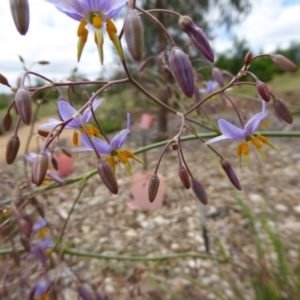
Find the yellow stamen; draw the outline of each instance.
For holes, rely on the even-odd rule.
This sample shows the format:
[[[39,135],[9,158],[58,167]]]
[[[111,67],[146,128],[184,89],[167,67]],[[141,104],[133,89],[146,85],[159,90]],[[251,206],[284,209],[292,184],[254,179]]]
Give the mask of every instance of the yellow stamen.
[[[247,156],[249,153],[249,147],[248,143],[245,142],[241,144],[241,148],[242,154]]]
[[[48,234],[49,233],[49,229],[46,227],[43,228],[37,231],[37,237],[41,239],[41,238],[45,238]]]
[[[77,32],[78,37],[80,37],[84,34],[86,30],[85,25],[86,27],[87,23],[84,19],[82,19],[78,27]]]
[[[132,151],[128,150],[123,150],[123,153],[129,158],[133,158],[134,157],[134,153]]]
[[[117,29],[113,22],[109,19],[106,19],[106,29],[108,33],[111,40],[113,40],[113,35],[111,34],[116,33],[117,33]]]
[[[118,155],[118,159],[120,160],[120,163],[121,161],[124,165],[128,160],[125,154],[121,151],[119,153],[118,151],[117,157]]]
[[[257,138],[264,143],[268,143],[268,139],[266,137],[261,135],[257,135]]]
[[[78,143],[78,133],[75,131],[73,135],[73,145],[76,145],[77,147]]]
[[[239,144],[237,148],[237,156],[241,156],[242,154],[242,144]]]
[[[262,146],[261,140],[259,138],[255,138],[255,137],[251,139],[251,141],[256,148],[260,149]]]
[[[115,168],[116,162],[114,156],[111,156],[109,157],[105,160],[109,163],[115,173]]]
[[[102,20],[100,16],[97,15],[93,17],[92,20],[93,26],[98,29],[102,28]]]

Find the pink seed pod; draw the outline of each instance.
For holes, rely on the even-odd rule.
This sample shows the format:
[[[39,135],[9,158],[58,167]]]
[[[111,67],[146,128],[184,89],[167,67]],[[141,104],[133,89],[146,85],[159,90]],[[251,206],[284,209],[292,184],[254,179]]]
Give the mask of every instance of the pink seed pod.
[[[23,122],[27,125],[29,125],[31,121],[32,115],[32,106],[31,95],[29,91],[23,87],[20,87],[16,93],[15,98],[15,102],[17,110]]]
[[[221,165],[227,176],[235,188],[239,190],[242,190],[238,179],[230,163],[227,159],[222,159],[221,161]]]
[[[270,100],[271,95],[270,94],[269,90],[266,84],[263,82],[259,80],[256,83],[256,87],[257,91],[260,96],[264,101],[269,102]]]
[[[13,135],[12,135],[8,141],[6,148],[6,160],[7,164],[11,164],[14,162],[19,150],[20,146],[20,142],[19,137],[15,134]]]
[[[189,174],[187,170],[184,166],[181,165],[179,168],[178,173],[181,181],[183,185],[186,189],[189,189],[191,184],[191,182]]]
[[[33,164],[32,169],[32,182],[37,185],[35,186],[40,186],[44,180],[46,176],[48,168],[49,162],[49,160],[47,155],[45,152],[41,152],[36,158]]]
[[[16,28],[21,35],[26,35],[27,32],[29,27],[30,17],[29,8],[29,4],[28,0],[10,0],[10,7],[13,20],[15,24]]]
[[[271,56],[272,61],[275,66],[284,71],[291,72],[296,72],[298,69],[296,65],[291,61],[284,56],[280,54],[276,54]]]
[[[160,182],[159,178],[156,174],[151,176],[148,187],[148,197],[150,202],[152,203],[155,199],[157,195],[158,190]]]
[[[214,62],[214,54],[209,43],[207,38],[203,31],[197,26],[195,24],[191,18],[187,16],[180,16],[178,24],[181,30],[187,34],[190,38],[193,44],[197,49],[197,50],[205,56],[210,62]]]
[[[144,37],[143,23],[142,22],[140,17],[131,10],[127,13],[127,14],[125,18],[124,25],[124,30],[125,38],[128,48],[129,51],[133,59],[137,61],[141,61],[143,57]]]
[[[189,58],[182,50],[177,47],[173,47],[169,56],[169,67],[177,83],[186,97],[190,98],[193,96],[194,92],[194,81],[193,70],[192,65]]]
[[[118,194],[118,184],[113,170],[109,163],[107,161],[101,160],[98,165],[98,172],[103,182],[110,191],[114,194]]]
[[[293,117],[286,104],[284,100],[280,98],[276,98],[273,103],[273,106],[277,115],[284,121],[289,124],[292,124],[293,122]]]
[[[207,194],[206,193],[205,189],[203,185],[199,180],[193,179],[192,178],[191,185],[192,189],[196,197],[202,204],[206,205],[208,202]]]

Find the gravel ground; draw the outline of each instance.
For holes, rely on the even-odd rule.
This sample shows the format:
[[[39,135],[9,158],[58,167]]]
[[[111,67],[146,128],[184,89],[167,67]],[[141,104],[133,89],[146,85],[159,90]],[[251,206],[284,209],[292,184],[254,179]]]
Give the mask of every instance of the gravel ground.
[[[242,186],[241,192],[235,190],[227,178],[219,163],[219,159],[199,141],[193,141],[183,144],[185,158],[195,177],[201,180],[206,189],[209,201],[206,207],[208,233],[210,244],[210,255],[222,259],[222,248],[232,262],[240,266],[246,266],[247,270],[228,264],[205,258],[205,242],[203,238],[197,202],[192,192],[183,188],[178,177],[177,153],[170,150],[164,155],[159,171],[165,180],[166,186],[163,208],[155,210],[130,210],[127,203],[133,198],[129,191],[133,179],[123,171],[118,170],[119,195],[115,196],[109,193],[97,175],[90,179],[71,217],[63,240],[68,248],[105,255],[115,255],[131,256],[136,255],[149,256],[174,255],[184,253],[193,253],[200,256],[151,261],[133,261],[113,259],[88,259],[67,255],[60,261],[56,254],[53,259],[54,263],[50,276],[56,276],[62,295],[60,299],[77,299],[78,277],[89,288],[103,292],[111,299],[192,299],[218,299],[216,294],[220,293],[224,299],[237,299],[230,282],[239,289],[243,299],[254,299],[254,294],[249,281],[251,270],[249,262],[255,266],[256,262],[255,245],[248,221],[242,212],[237,199],[242,200],[260,220],[266,215],[270,227],[280,234],[285,246],[285,256],[291,261],[298,256],[297,246],[300,229],[300,190],[299,185],[300,163],[300,138],[271,138],[271,142],[278,147],[277,151],[269,147],[264,147],[267,156],[263,164],[252,150],[250,168],[239,168],[235,154],[237,144],[230,141],[223,141],[213,146],[231,161]],[[79,191],[79,185],[72,185],[38,196],[39,202],[43,204],[53,237],[57,237],[71,206]],[[16,282],[16,278],[22,278],[21,273],[28,274],[32,284],[43,273],[32,267],[26,260],[21,262],[21,267],[12,269],[7,276],[7,284],[11,299],[21,299],[11,282]],[[75,157],[74,174],[80,174],[95,167],[95,158],[81,153],[79,157]],[[141,146],[140,131],[137,124],[133,124],[131,138],[127,146],[130,150]],[[147,168],[151,173],[156,165],[161,149],[154,149],[147,153]],[[2,167],[1,175],[4,181],[21,167],[23,163],[19,162],[9,168]],[[281,123],[275,126],[288,130],[300,130],[300,123],[297,119],[292,125],[286,126]],[[143,167],[134,162],[133,167],[134,172],[143,172]],[[263,240],[265,234],[258,221],[257,230]],[[3,185],[1,193],[4,198],[8,192],[7,185]],[[177,121],[171,121],[173,131],[177,128]],[[269,252],[270,259],[274,258],[273,250]],[[5,266],[2,260],[1,269]]]

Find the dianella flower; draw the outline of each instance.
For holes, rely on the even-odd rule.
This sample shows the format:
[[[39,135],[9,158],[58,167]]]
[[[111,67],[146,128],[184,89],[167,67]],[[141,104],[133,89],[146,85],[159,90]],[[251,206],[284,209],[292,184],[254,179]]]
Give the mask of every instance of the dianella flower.
[[[116,16],[125,5],[128,0],[52,0],[45,0],[55,5],[57,9],[73,19],[80,22],[78,28],[77,33],[79,40],[78,39],[77,58],[79,62],[85,44],[87,40],[88,33],[88,29],[94,31],[94,38],[97,45],[101,63],[103,63],[103,45],[104,41],[103,37],[103,33],[105,29],[117,50],[120,57],[124,59],[121,45],[117,33],[116,27],[111,19]]]
[[[84,147],[73,148],[72,151],[75,152],[94,151],[94,147],[98,153],[103,154],[108,154],[107,162],[111,165],[112,168],[115,172],[115,167],[117,162],[123,163],[127,171],[131,174],[131,165],[128,159],[133,159],[143,164],[143,162],[135,156],[133,152],[129,150],[123,150],[121,149],[125,142],[127,136],[130,132],[130,116],[128,112],[127,117],[127,128],[122,130],[115,135],[113,139],[109,142],[105,140],[96,137],[92,140],[87,136],[83,134],[79,135],[80,139],[84,145]]]
[[[208,80],[206,83],[206,88],[199,89],[199,92],[202,94],[209,94],[213,92],[214,92],[214,90],[218,87],[218,83],[216,81]]]
[[[250,149],[248,144],[249,140],[258,150],[260,154],[264,157],[265,155],[262,148],[262,144],[266,144],[270,146],[275,149],[277,148],[267,140],[268,139],[262,135],[254,135],[254,133],[259,127],[261,123],[267,116],[267,112],[265,106],[265,101],[262,101],[262,111],[256,114],[249,119],[244,128],[240,128],[223,119],[218,120],[218,124],[222,135],[219,136],[206,141],[206,144],[211,144],[222,140],[227,139],[235,140],[240,142],[237,148],[237,154],[239,158],[240,167],[241,165],[243,155],[245,160],[246,165],[249,166],[249,153]]]
[[[91,120],[92,116],[91,108],[87,108],[82,115],[77,112],[68,102],[63,100],[58,102],[58,111],[60,116],[63,121],[65,121],[73,117],[73,120],[68,123],[65,127],[66,128],[76,129],[73,135],[73,142],[74,146],[78,146],[78,131],[82,133],[82,134],[86,134],[86,132],[91,136],[96,136],[101,137],[101,136],[97,128],[87,123]],[[38,129],[45,129],[52,128],[62,123],[62,121],[54,119],[55,118],[50,118],[48,123],[43,124],[38,127]],[[94,112],[100,104],[104,101],[104,98],[93,101],[92,107]],[[83,127],[84,124],[85,130]]]

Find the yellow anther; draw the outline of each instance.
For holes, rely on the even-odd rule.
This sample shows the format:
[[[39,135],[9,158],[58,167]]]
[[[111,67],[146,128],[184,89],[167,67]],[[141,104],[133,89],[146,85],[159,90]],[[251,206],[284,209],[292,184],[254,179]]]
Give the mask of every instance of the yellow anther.
[[[115,166],[116,164],[114,156],[109,156],[106,160],[110,165],[112,168],[115,173]]]
[[[257,138],[264,143],[268,143],[269,142],[267,138],[261,135],[257,135]]]
[[[251,139],[252,142],[255,147],[259,149],[260,148],[262,147],[262,144],[260,139],[255,137]]]
[[[37,231],[37,237],[41,239],[42,237],[42,239],[46,237],[49,233],[49,229],[46,227],[43,228]]]
[[[128,150],[123,150],[123,153],[129,158],[133,158],[134,157],[134,153],[132,151]]]
[[[93,26],[98,29],[102,28],[102,20],[100,16],[97,15],[93,17],[92,20]]]
[[[121,160],[119,161],[125,164],[128,160],[127,157],[123,152],[124,151],[119,151],[117,155],[119,160]]]
[[[87,30],[85,27],[87,24],[87,22],[83,19],[82,19],[78,27],[77,32],[78,37],[82,36],[83,35],[84,35]]]
[[[241,156],[242,154],[242,144],[239,144],[237,148],[237,156]]]
[[[117,29],[113,22],[112,23],[111,19],[106,19],[106,24],[107,24],[106,28],[109,34],[110,32],[113,33],[111,32],[116,33],[117,33]]]
[[[76,132],[74,132],[73,137],[73,143],[74,145],[78,145],[78,133]]]
[[[249,154],[249,147],[248,143],[245,142],[241,144],[241,150],[242,154],[247,155]]]

